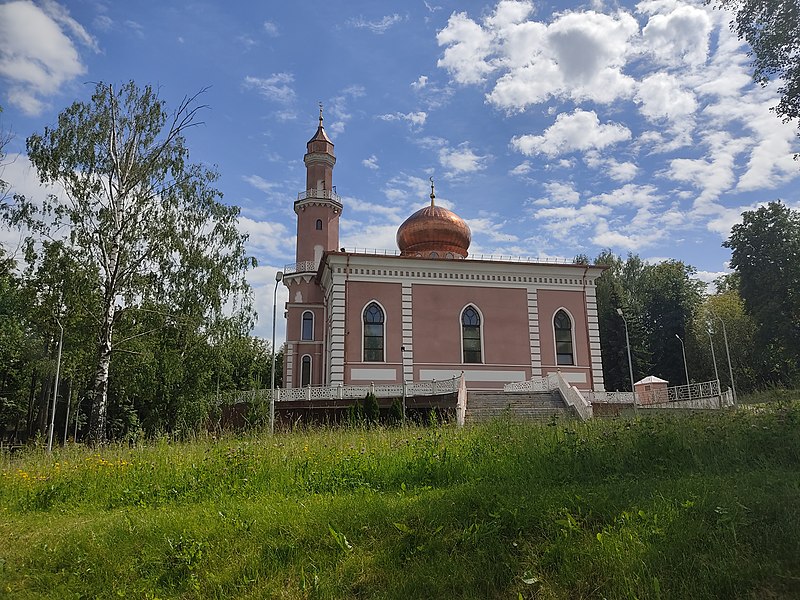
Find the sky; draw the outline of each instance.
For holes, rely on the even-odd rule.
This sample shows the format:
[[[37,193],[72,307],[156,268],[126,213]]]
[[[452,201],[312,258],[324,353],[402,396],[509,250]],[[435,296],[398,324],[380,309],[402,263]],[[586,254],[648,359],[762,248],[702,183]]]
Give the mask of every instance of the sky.
[[[797,123],[782,123],[769,109],[778,102],[777,85],[754,85],[746,49],[729,30],[730,15],[699,3],[671,0],[569,2],[429,0],[411,1],[193,2],[73,0],[13,0],[0,3],[0,128],[13,134],[1,176],[15,191],[34,197],[46,194],[25,156],[25,137],[56,124],[58,113],[77,100],[89,100],[95,82],[152,84],[170,107],[200,91],[202,125],[187,132],[190,160],[217,168],[223,201],[241,207],[240,227],[259,266],[249,273],[259,319],[253,334],[270,339],[275,272],[294,262],[296,221],[292,203],[305,186],[304,147],[316,130],[320,101],[338,161],[332,177],[345,207],[340,222],[340,247],[396,250],[396,227],[429,201],[429,177],[435,179],[437,202],[461,215],[472,229],[471,255],[572,259],[580,253],[593,258],[605,249],[654,261],[676,259],[696,267],[699,278],[709,282],[727,271],[731,251],[721,246],[742,212],[776,199],[800,209]],[[12,233],[0,232],[6,251],[15,252]],[[284,326],[279,316],[276,341],[284,340]],[[288,298],[281,285],[277,305]]]

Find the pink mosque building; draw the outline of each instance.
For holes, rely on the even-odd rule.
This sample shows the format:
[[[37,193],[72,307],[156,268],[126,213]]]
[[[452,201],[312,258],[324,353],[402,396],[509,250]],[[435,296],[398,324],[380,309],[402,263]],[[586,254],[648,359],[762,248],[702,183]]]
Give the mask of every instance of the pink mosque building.
[[[468,253],[472,233],[465,221],[448,209],[436,205],[433,184],[430,205],[414,213],[397,229],[398,253],[352,253],[339,248],[339,220],[344,207],[331,181],[335,162],[334,145],[325,132],[321,113],[317,131],[308,143],[304,160],[307,171],[307,185],[293,205],[297,218],[296,264],[286,266],[283,281],[290,293],[286,308],[286,343],[284,349],[284,384],[287,388],[365,384],[387,384],[448,378],[464,373],[468,389],[502,389],[504,384],[545,376],[558,371],[579,390],[604,391],[597,313],[595,283],[603,268],[591,265],[472,259]]]

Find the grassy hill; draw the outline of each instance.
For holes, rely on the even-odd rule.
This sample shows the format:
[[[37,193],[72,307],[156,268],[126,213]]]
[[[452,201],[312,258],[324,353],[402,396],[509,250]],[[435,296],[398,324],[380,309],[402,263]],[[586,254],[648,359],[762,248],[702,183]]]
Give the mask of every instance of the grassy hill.
[[[800,598],[800,404],[785,403],[732,412],[665,418],[531,425],[500,421],[461,430],[448,426],[387,430],[325,430],[171,443],[166,440],[143,446],[72,447],[47,455],[33,449],[3,460],[0,481],[0,597],[21,598],[553,598]]]

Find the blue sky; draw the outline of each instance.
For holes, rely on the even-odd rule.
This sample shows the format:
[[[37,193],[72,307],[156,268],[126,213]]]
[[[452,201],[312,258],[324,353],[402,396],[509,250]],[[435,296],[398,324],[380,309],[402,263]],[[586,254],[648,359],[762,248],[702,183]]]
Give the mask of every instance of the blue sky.
[[[649,260],[680,259],[696,267],[704,281],[726,271],[730,251],[720,246],[742,211],[777,198],[799,208],[796,124],[782,124],[768,109],[777,102],[776,86],[762,88],[751,83],[746,50],[728,31],[728,14],[683,0],[647,0],[637,3],[411,1],[407,2],[120,2],[81,0],[66,2],[16,0],[0,4],[0,100],[3,128],[13,132],[3,176],[18,192],[43,195],[24,156],[24,138],[56,120],[57,113],[76,99],[88,99],[96,81],[151,83],[170,106],[203,88],[204,124],[187,135],[193,161],[217,166],[224,201],[242,207],[241,229],[250,235],[249,249],[261,265],[250,274],[260,318],[255,334],[270,336],[274,272],[294,260],[295,217],[291,204],[306,183],[302,158],[317,121],[318,101],[324,104],[326,129],[337,147],[334,181],[346,207],[341,220],[341,247],[395,249],[395,230],[409,214],[428,203],[429,177],[435,177],[438,201],[465,218],[473,230],[472,254],[571,258],[582,252],[593,257],[606,247],[621,255],[634,252]],[[1,239],[13,251],[12,235],[0,232]]]

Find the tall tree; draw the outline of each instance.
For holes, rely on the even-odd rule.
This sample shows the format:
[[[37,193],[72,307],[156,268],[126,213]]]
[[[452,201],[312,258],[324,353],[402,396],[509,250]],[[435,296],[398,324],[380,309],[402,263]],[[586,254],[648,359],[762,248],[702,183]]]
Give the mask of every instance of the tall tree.
[[[800,211],[793,210],[779,201],[742,214],[742,222],[732,227],[730,237],[723,245],[732,250],[731,266],[738,275],[739,289],[747,310],[756,322],[758,344],[762,354],[773,367],[772,382],[791,386],[800,380],[800,259]]]
[[[602,265],[608,267],[596,281],[597,307],[602,360],[605,388],[611,390],[630,390],[631,384],[627,359],[627,350],[625,334],[625,324],[616,309],[623,309],[623,292],[619,274],[623,264],[621,259],[609,251],[604,251],[594,261],[596,265]],[[626,314],[625,318],[631,316]]]
[[[800,117],[800,3],[796,0],[716,0],[717,4],[734,12],[734,20],[730,27],[736,32],[740,40],[746,41],[751,48],[750,54],[753,58],[754,80],[763,85],[774,79],[780,80],[780,102],[774,109],[777,115],[786,122]]]
[[[685,372],[680,342],[676,338],[677,334],[686,345],[688,329],[700,304],[705,284],[694,278],[696,270],[680,261],[669,260],[648,266],[645,272],[643,290],[645,299],[643,309],[643,321],[645,325],[654,373],[676,385],[685,381]],[[687,346],[687,360],[692,356]],[[690,379],[697,379],[690,374]]]
[[[57,125],[27,139],[28,155],[43,183],[60,183],[65,196],[50,195],[39,210],[29,199],[17,198],[12,217],[22,220],[36,232],[53,238],[68,230],[67,247],[87,272],[97,272],[96,285],[101,299],[96,320],[97,351],[93,378],[90,438],[96,442],[105,441],[110,363],[115,345],[115,328],[123,314],[151,303],[187,312],[206,331],[214,330],[212,323],[226,320],[224,307],[227,301],[237,315],[233,325],[242,330],[251,323],[251,300],[244,272],[256,262],[244,253],[245,236],[237,230],[238,208],[221,204],[220,194],[213,186],[218,174],[200,165],[190,164],[184,132],[198,123],[196,97],[185,97],[172,113],[149,85],[141,88],[131,81],[118,88],[99,82],[90,102],[76,102],[59,115]]]
[[[730,355],[731,367],[734,373],[736,391],[742,393],[751,391],[759,386],[759,374],[760,356],[754,351],[755,323],[746,311],[737,287],[733,283],[738,278],[724,275],[724,281],[716,280],[717,292],[706,297],[696,315],[692,327],[693,345],[704,349],[693,360],[693,368],[701,373],[704,380],[712,380],[717,373],[723,388],[731,386],[727,357],[728,351]],[[716,355],[712,357],[711,349],[712,338]],[[717,367],[716,373],[711,358],[716,359]],[[725,336],[729,343],[726,353]],[[709,340],[709,330],[712,334]]]
[[[629,255],[625,261],[606,250],[596,258],[595,262],[609,267],[599,279],[597,288],[598,314],[605,383],[608,389],[630,389],[630,381],[625,343],[624,323],[617,313],[618,308],[622,309],[628,326],[634,375],[637,380],[650,374],[662,377],[676,384],[685,379],[680,346],[676,334],[686,341],[688,328],[698,309],[704,284],[694,278],[695,269],[678,261],[667,261],[649,265],[636,255]]]

